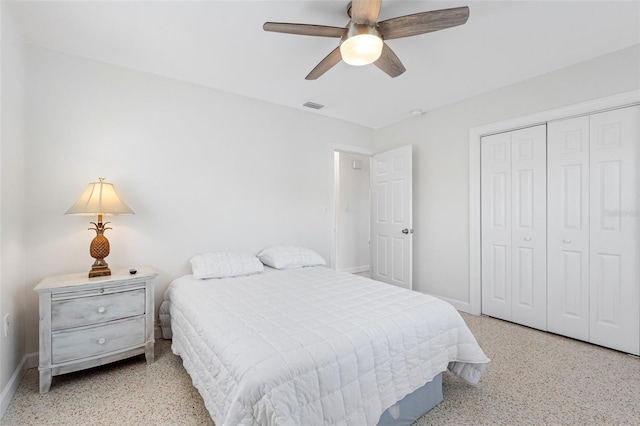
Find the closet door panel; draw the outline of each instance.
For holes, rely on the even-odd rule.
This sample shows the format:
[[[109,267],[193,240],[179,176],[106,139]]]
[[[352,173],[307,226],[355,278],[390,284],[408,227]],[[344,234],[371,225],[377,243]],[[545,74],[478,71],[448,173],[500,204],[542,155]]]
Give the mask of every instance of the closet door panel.
[[[488,315],[511,321],[511,167],[511,156],[510,133],[482,137],[481,143],[481,182],[482,202],[481,207],[482,215],[481,219],[482,227],[482,312]]]
[[[590,271],[590,342],[636,354],[640,354],[640,291],[638,281],[639,275],[640,251],[638,247],[640,214],[638,202],[638,193],[640,189],[638,182],[638,171],[640,136],[640,105],[592,115],[590,119],[591,146]]]
[[[589,116],[553,122],[548,124],[548,154],[547,167],[548,189],[548,279],[547,288],[548,296],[547,319],[549,331],[587,341],[589,337]]]
[[[546,330],[546,214],[546,126],[542,125],[511,132],[512,207],[511,211],[512,219],[511,245],[512,249],[512,321],[542,330]]]

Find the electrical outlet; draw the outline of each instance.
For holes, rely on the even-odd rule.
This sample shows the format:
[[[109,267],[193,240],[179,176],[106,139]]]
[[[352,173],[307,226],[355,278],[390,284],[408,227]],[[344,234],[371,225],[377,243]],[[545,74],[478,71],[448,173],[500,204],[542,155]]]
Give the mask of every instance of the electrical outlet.
[[[11,315],[12,314],[8,313],[4,316],[4,323],[3,321],[4,329],[4,337],[8,337],[10,331],[11,321]]]

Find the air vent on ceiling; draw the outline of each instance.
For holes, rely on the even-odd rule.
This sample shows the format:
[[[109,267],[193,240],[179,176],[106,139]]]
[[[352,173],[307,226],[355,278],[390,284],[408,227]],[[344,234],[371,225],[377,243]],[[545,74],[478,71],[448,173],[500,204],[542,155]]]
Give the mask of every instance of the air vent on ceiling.
[[[318,110],[323,108],[326,106],[324,105],[309,101],[305,102],[302,106]]]

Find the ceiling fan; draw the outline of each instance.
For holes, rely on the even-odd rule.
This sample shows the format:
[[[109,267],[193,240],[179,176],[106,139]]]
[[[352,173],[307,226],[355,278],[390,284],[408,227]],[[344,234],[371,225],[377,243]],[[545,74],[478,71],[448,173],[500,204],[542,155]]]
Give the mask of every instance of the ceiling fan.
[[[306,76],[306,80],[314,80],[318,78],[342,60],[351,65],[364,65],[372,63],[393,78],[397,77],[407,70],[397,56],[384,41],[427,33],[465,24],[469,15],[469,7],[461,7],[418,13],[394,18],[379,22],[377,20],[382,0],[352,0],[346,8],[350,20],[346,27],[340,27],[306,24],[267,22],[262,26],[265,31],[303,35],[341,38],[340,45],[331,52]]]

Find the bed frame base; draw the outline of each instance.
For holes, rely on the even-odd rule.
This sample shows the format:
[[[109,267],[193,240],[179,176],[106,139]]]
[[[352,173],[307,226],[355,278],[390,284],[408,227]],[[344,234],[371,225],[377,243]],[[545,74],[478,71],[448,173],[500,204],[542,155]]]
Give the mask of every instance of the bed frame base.
[[[440,373],[430,382],[419,388],[388,409],[381,415],[378,426],[409,426],[418,419],[437,405],[443,400],[442,385],[442,373]]]

